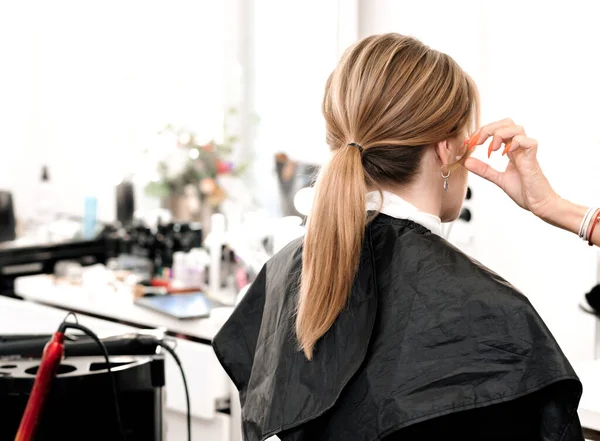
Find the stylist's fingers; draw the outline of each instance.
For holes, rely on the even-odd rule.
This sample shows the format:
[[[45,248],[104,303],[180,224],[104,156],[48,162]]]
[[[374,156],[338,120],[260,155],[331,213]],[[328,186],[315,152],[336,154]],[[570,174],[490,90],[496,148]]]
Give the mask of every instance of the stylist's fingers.
[[[534,158],[536,154],[538,146],[538,142],[535,138],[530,138],[524,135],[518,135],[513,138],[511,142],[507,144],[503,153],[504,154],[514,152],[521,148],[525,153],[526,157],[532,155]]]
[[[483,144],[489,137],[493,136],[494,132],[500,128],[510,126],[514,126],[514,122],[509,118],[498,121],[483,126],[478,129],[469,139],[468,147],[471,151],[475,146]]]
[[[500,149],[503,143],[506,145],[510,144],[511,140],[515,137],[521,135],[525,135],[524,127],[513,124],[512,125],[501,127],[494,131],[492,141],[488,149],[488,157],[490,157],[492,152]],[[505,151],[503,154],[506,154],[506,149]]]
[[[496,170],[487,164],[475,158],[471,157],[466,159],[465,163],[465,167],[470,171],[483,178],[493,183],[502,188],[502,173]]]

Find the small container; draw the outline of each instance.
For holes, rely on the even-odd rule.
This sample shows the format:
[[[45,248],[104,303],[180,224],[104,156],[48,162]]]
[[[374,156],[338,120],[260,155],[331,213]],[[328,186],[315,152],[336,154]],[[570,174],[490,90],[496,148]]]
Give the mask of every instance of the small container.
[[[97,199],[94,197],[86,197],[84,207],[83,232],[83,236],[85,240],[90,240],[94,238],[96,234],[97,210]]]
[[[225,217],[221,214],[212,214],[211,221],[211,229],[209,235],[206,240],[210,258],[209,273],[209,287],[211,295],[217,295],[221,288],[221,270],[222,248],[225,243],[225,237],[226,233],[225,228]]]
[[[173,268],[172,266],[173,273],[173,282],[180,283],[184,286],[186,286],[186,253],[182,252],[183,251],[178,251],[173,254]]]
[[[210,261],[209,257],[205,250],[199,249],[193,249],[187,254],[186,263],[186,285],[189,287],[203,288],[204,284],[206,269]]]

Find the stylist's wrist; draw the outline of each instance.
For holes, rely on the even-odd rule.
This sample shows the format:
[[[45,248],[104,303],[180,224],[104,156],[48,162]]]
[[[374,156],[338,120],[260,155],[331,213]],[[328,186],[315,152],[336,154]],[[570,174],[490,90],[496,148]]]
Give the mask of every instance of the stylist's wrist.
[[[583,206],[577,205],[567,200],[557,196],[553,201],[548,204],[543,211],[538,216],[549,224],[577,234],[582,220],[586,213],[587,208]]]

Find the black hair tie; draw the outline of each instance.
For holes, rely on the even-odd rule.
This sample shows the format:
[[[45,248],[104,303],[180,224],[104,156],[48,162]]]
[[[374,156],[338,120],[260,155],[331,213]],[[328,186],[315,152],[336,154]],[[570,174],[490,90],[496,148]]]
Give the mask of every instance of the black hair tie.
[[[352,146],[357,148],[360,152],[362,154],[364,150],[362,146],[357,143],[353,142],[349,143],[348,142],[347,146]]]

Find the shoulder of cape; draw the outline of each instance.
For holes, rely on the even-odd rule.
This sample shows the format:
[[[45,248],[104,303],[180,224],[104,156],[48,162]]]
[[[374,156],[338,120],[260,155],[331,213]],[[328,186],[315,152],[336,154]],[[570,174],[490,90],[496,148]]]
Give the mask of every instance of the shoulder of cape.
[[[378,222],[374,228],[371,237],[377,250],[379,246],[393,250],[398,257],[395,262],[383,253],[375,252],[374,258],[379,264],[379,269],[388,265],[394,265],[406,258],[419,272],[433,270],[436,277],[442,280],[454,280],[461,289],[476,291],[484,287],[488,291],[493,291],[500,295],[505,294],[529,303],[528,299],[515,287],[502,277],[456,247],[443,238],[431,232],[425,228],[409,221],[392,219],[385,222]],[[397,234],[389,234],[389,228],[395,229]],[[389,242],[382,246],[382,241]]]

